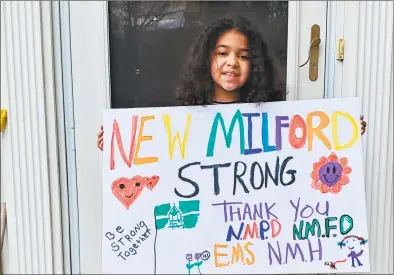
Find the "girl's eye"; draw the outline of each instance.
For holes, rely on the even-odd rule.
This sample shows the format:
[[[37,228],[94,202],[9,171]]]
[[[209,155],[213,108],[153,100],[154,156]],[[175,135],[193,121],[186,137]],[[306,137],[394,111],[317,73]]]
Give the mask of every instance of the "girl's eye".
[[[228,55],[224,52],[218,52],[218,55],[223,56]]]
[[[242,59],[246,59],[250,58],[246,55],[243,55],[239,57]]]

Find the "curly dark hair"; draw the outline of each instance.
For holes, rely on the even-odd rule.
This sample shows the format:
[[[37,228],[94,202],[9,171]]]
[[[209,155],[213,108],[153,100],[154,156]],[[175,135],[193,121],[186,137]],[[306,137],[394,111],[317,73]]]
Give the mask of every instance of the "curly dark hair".
[[[249,77],[246,83],[240,90],[240,98],[241,102],[250,103],[266,102],[274,92],[273,83],[274,74],[272,65],[267,53],[267,47],[260,33],[253,25],[250,21],[243,17],[238,16],[234,18],[225,17],[217,20],[210,24],[201,34],[195,43],[191,48],[181,75],[181,79],[180,84],[177,88],[176,99],[176,105],[181,105],[185,106],[192,105],[206,105],[213,91],[213,81],[210,72],[210,56],[216,45],[218,37],[225,32],[231,30],[237,30],[246,36],[248,40],[249,58],[251,68]]]

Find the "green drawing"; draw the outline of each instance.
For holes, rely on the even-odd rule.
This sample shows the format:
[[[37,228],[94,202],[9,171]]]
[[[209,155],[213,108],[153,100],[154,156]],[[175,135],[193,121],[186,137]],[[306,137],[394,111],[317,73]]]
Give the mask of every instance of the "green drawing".
[[[195,267],[197,267],[199,274],[202,274],[200,268],[203,263],[203,261],[207,261],[210,257],[210,252],[206,250],[201,253],[196,253],[195,252],[194,257],[196,261],[195,263],[191,263],[191,262],[193,259],[193,255],[189,253],[187,254],[186,255],[186,260],[189,262],[186,264],[186,268],[188,269],[188,274],[190,275],[190,271]]]
[[[200,201],[196,200],[190,201],[179,201],[177,206],[175,203],[171,206],[170,203],[159,205],[155,207],[155,211],[156,227],[159,230],[166,228],[177,229],[188,229],[196,227],[198,221],[200,205]]]
[[[181,211],[175,206],[175,203],[169,212],[168,217],[169,215],[169,228],[182,228],[184,223]]]
[[[154,210],[156,221],[156,227],[158,230],[162,229],[167,225],[168,221],[167,215],[170,210],[171,207],[169,203],[167,204],[163,204],[155,207],[155,212]],[[165,216],[165,218],[158,218],[158,216]]]

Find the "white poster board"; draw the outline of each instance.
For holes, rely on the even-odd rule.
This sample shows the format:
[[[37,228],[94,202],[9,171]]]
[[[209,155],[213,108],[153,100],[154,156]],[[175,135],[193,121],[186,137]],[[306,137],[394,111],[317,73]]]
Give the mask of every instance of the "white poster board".
[[[103,194],[103,208],[102,273],[157,274],[247,274],[359,272],[369,272],[369,257],[362,150],[360,137],[359,102],[357,98],[349,98],[254,104],[241,104],[189,107],[116,109],[104,110]]]

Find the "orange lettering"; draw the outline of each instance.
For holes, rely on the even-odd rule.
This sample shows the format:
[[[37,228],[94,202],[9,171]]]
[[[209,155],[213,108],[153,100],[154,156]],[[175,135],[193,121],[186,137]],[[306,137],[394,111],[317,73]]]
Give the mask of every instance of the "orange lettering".
[[[298,149],[302,148],[305,144],[306,139],[307,135],[307,128],[306,124],[304,120],[301,116],[297,115],[294,115],[290,122],[289,133],[289,141],[291,145],[294,149]],[[301,138],[298,138],[295,132],[298,127],[302,130],[302,134]]]
[[[320,111],[316,111],[308,114],[307,117],[308,140],[308,151],[312,151],[313,137],[315,134],[324,144],[328,149],[331,149],[332,147],[327,137],[323,134],[322,129],[324,129],[329,123],[329,118],[324,112]],[[314,116],[318,116],[320,119],[320,123],[315,129],[312,125]]]
[[[155,119],[155,117],[153,116],[143,116],[141,119],[141,123],[137,142],[136,153],[134,159],[134,164],[136,165],[140,165],[150,163],[158,162],[158,157],[145,157],[141,158],[139,157],[140,147],[142,142],[151,140],[154,138],[151,136],[145,136],[143,135],[143,131],[145,123],[145,121],[147,121]]]
[[[129,155],[127,159],[123,145],[121,134],[120,134],[118,122],[114,119],[113,125],[113,129],[111,141],[110,163],[110,168],[112,171],[115,167],[114,153],[115,139],[115,135],[118,146],[119,151],[125,163],[128,167],[131,167],[132,163],[132,159],[134,154],[135,148],[135,141],[136,131],[138,120],[138,116],[133,116],[132,119],[131,140]]]
[[[246,262],[249,266],[250,265],[254,264],[255,260],[255,256],[253,252],[249,249],[249,245],[250,246],[254,245],[250,242],[247,242],[244,246],[245,251],[250,255],[251,259],[246,258]]]
[[[226,248],[229,246],[225,245],[215,244],[214,247],[214,258],[215,266],[218,267],[222,267],[229,266],[229,262],[225,263],[222,263],[218,261],[218,258],[219,256],[224,257],[229,255],[226,253],[218,253],[217,249],[220,248]]]
[[[242,263],[245,261],[243,250],[240,244],[238,243],[237,242],[237,246],[233,246],[232,249],[232,264],[236,263],[234,262],[239,262],[240,258]]]

